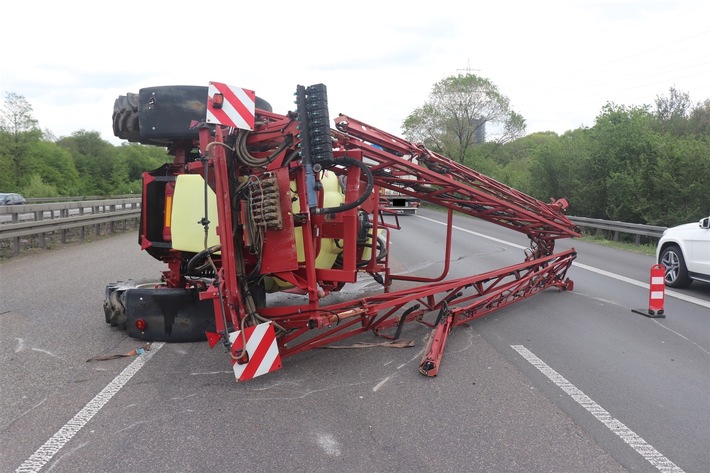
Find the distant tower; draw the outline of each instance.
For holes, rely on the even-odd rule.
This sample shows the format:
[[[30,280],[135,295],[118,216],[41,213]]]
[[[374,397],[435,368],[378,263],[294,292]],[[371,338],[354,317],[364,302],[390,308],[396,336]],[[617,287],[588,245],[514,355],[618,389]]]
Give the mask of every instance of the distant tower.
[[[477,119],[475,118],[471,120],[471,124],[475,129],[475,144],[484,144],[486,137],[486,132],[485,128],[486,123],[481,119]],[[458,74],[459,73],[463,72],[468,75],[481,70],[477,69],[472,69],[470,65],[470,60],[471,59],[467,60],[467,64],[466,68],[462,69],[457,69]]]
[[[457,69],[457,72],[463,72],[466,74],[470,74],[474,72],[478,72],[481,70],[477,69],[472,69],[470,65],[470,59],[467,59],[467,64],[465,68],[463,69]]]
[[[475,128],[475,144],[484,144],[486,137],[486,133],[485,129],[486,123],[481,119],[471,119],[471,123]]]

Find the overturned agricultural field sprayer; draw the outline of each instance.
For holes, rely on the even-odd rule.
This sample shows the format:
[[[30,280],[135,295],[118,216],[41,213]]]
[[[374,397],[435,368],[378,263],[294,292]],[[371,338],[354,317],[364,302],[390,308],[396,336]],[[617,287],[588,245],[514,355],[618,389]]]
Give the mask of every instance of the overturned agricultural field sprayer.
[[[577,228],[563,215],[568,203],[563,199],[546,204],[436,153],[341,114],[331,124],[325,85],[297,86],[295,111],[280,115],[252,91],[212,81],[208,86],[169,86],[148,88],[117,98],[113,115],[115,135],[125,140],[166,147],[174,161],[144,174],[139,244],[149,255],[167,264],[157,283],[147,284],[130,280],[108,284],[104,304],[106,323],[126,329],[131,337],[149,341],[181,342],[207,340],[211,346],[224,345],[237,380],[246,380],[279,369],[283,358],[369,331],[390,340],[399,338],[404,323],[416,321],[433,328],[419,370],[427,376],[437,375],[448,333],[457,326],[550,288],[573,289],[567,273],[576,255],[574,250],[553,253],[556,239],[579,236]],[[384,205],[385,189],[442,207],[448,211],[444,272],[435,279],[396,273],[390,268],[390,233],[400,229],[398,216]],[[531,242],[520,264],[457,279],[447,279],[451,249],[454,210],[526,234]],[[355,299],[328,303],[329,296],[361,278],[374,278],[382,290]],[[284,291],[299,296],[273,303],[273,293]]]

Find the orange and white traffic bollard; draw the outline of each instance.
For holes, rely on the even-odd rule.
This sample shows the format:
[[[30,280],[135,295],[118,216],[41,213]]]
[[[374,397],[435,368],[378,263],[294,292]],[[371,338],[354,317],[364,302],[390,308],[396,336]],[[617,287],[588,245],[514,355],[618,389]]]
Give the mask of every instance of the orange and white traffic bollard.
[[[665,267],[660,264],[656,264],[651,267],[649,293],[649,302],[647,312],[641,309],[633,310],[632,311],[648,317],[657,318],[665,318],[664,309],[665,283]]]

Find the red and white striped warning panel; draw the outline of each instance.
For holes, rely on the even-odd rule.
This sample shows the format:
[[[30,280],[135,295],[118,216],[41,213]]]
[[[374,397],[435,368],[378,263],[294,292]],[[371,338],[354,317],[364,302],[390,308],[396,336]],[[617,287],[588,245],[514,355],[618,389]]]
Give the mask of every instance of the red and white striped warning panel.
[[[243,338],[240,331],[229,333],[229,340],[232,344],[232,360],[236,381],[245,381],[282,368],[273,322],[267,322],[243,329],[246,340],[246,356],[244,356],[243,343]]]
[[[647,310],[637,309],[632,309],[632,312],[638,313],[645,316],[653,318],[665,318],[664,305],[665,279],[665,267],[660,264],[652,265],[649,289],[649,302]]]
[[[256,96],[254,91],[242,88],[232,86],[217,82],[209,82],[206,116],[206,123],[216,124],[248,130],[253,130],[255,121],[255,106]]]
[[[663,314],[664,306],[665,276],[665,266],[658,264],[651,268],[650,288],[649,299],[649,311],[658,311]]]

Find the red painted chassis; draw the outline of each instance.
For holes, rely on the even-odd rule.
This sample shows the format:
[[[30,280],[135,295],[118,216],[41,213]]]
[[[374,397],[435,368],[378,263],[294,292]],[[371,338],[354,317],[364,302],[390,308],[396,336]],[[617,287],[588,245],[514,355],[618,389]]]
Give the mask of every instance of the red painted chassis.
[[[216,331],[209,338],[212,347],[221,341],[237,363],[244,354],[232,351],[228,339],[229,333],[266,321],[275,324],[279,354],[283,358],[369,331],[391,340],[399,337],[403,324],[416,320],[434,329],[419,370],[430,377],[438,373],[447,336],[452,328],[526,298],[550,287],[570,291],[574,285],[566,276],[577,253],[573,250],[553,254],[555,239],[580,236],[575,226],[562,214],[568,205],[564,199],[546,204],[423,147],[364,124],[348,116],[339,115],[331,132],[334,160],[345,158],[367,165],[374,185],[371,194],[357,207],[332,213],[319,213],[323,196],[315,206],[309,194],[309,179],[319,180],[318,172],[312,172],[298,153],[301,144],[298,114],[281,115],[257,109],[255,129],[244,139],[244,131],[221,126],[199,128],[199,141],[177,141],[171,150],[176,159],[167,174],[201,173],[216,194],[220,255],[211,258],[215,279],[199,296],[213,301]],[[397,217],[387,214],[379,199],[381,189],[389,189],[448,209],[444,268],[440,276],[431,278],[394,274],[389,265],[389,233],[399,227]],[[529,236],[531,244],[523,263],[459,279],[448,279],[454,211],[486,220]],[[248,249],[243,229],[247,218],[244,206],[235,195],[235,182],[268,179],[278,182],[282,227],[265,229],[263,246],[258,256]],[[255,272],[285,281],[304,294],[304,302],[298,305],[257,307],[244,279]],[[383,293],[323,306],[321,298],[357,280],[360,274],[370,274],[382,283]],[[332,165],[328,170],[341,176],[346,203],[356,201],[362,194],[367,179],[360,166]],[[168,287],[188,287],[195,284],[183,275],[184,256],[178,251],[167,249],[161,257],[169,266],[162,276]],[[339,267],[318,268],[315,263],[322,237],[336,239],[342,248],[342,261]],[[378,238],[370,238],[370,257],[363,260],[363,247],[357,236],[363,213],[367,213],[372,235],[383,234],[384,248],[378,248]],[[240,140],[264,165],[252,166],[239,162],[234,154]],[[296,228],[301,230],[304,259],[298,262],[294,249]],[[200,149],[201,160],[186,159],[194,146]],[[392,291],[394,281],[403,281],[408,287]],[[151,246],[147,238],[142,238],[144,249]],[[170,228],[164,228],[166,238],[170,237]],[[296,199],[300,208],[291,208]]]

